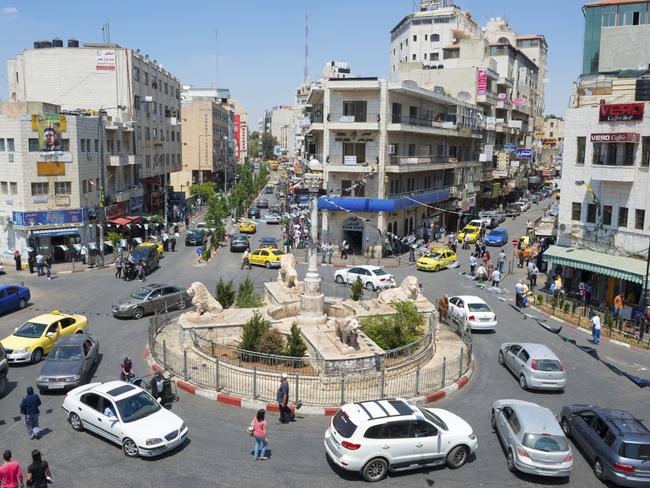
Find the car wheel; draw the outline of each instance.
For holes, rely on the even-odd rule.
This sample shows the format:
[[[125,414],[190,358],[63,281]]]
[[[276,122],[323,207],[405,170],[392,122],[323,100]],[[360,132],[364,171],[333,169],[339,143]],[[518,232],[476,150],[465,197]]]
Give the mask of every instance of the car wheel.
[[[447,456],[446,462],[447,466],[451,469],[457,469],[463,466],[466,462],[469,456],[469,452],[466,446],[457,446],[452,449]]]
[[[85,332],[81,329],[80,329],[76,331],[75,334],[82,334]]]
[[[385,459],[381,458],[374,458],[367,463],[362,470],[362,475],[365,481],[370,482],[376,482],[380,481],[385,478],[388,472],[388,463]]]
[[[505,360],[504,355],[502,351],[499,351],[498,356],[498,363],[502,366],[506,365],[505,364]]]
[[[365,288],[369,291],[375,291],[375,287],[372,282],[367,282],[365,286]]]
[[[26,304],[26,300],[24,299],[20,299],[19,304],[18,304],[20,309],[21,309],[25,308]]]
[[[41,348],[37,348],[37,349],[33,351],[31,358],[31,363],[36,363],[40,362],[43,356],[43,351]]]
[[[437,264],[434,268],[434,272],[438,272],[440,270],[440,266],[438,265]]]
[[[564,433],[567,438],[569,438],[571,434],[570,430],[570,426],[567,418],[566,417],[562,417],[561,422],[561,426]]]
[[[492,429],[496,431],[497,426],[496,423],[496,413],[494,409],[492,409],[491,414],[491,425]]]
[[[344,283],[344,279],[343,279],[342,275],[336,275],[335,278],[335,282],[339,284],[343,284]]]
[[[271,269],[271,265],[270,261],[266,261],[265,264],[265,268],[267,269]]]
[[[526,379],[524,375],[522,374],[519,379],[519,384],[522,389],[525,390],[528,388]]]
[[[124,454],[128,457],[137,457],[139,456],[139,452],[138,448],[136,444],[132,439],[128,438],[126,438],[123,442],[122,447]]]
[[[508,449],[507,460],[507,466],[509,470],[509,471],[513,472],[513,473],[517,471],[517,470],[514,459],[514,454],[512,450],[513,449]]]
[[[602,463],[600,459],[596,458],[594,462],[593,467],[594,474],[596,478],[602,481],[606,480],[605,479],[605,476],[603,467]]]
[[[80,418],[76,413],[72,412],[69,417],[69,421],[72,427],[75,431],[80,432],[84,430],[83,424]]]
[[[180,310],[184,310],[187,306],[187,301],[182,297],[181,296],[179,303],[179,308]]]
[[[144,311],[142,307],[136,307],[133,311],[132,313],[132,317],[136,319],[139,319],[143,317],[144,313]]]

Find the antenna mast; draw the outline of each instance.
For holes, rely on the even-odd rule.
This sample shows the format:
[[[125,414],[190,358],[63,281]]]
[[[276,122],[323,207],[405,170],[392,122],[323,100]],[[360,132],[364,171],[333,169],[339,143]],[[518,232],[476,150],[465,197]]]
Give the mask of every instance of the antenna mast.
[[[305,14],[305,43],[304,66],[304,80],[305,84],[307,82],[309,78],[308,55],[308,16],[309,15]]]
[[[218,28],[215,28],[215,89],[219,88],[218,87],[219,70],[218,57]]]

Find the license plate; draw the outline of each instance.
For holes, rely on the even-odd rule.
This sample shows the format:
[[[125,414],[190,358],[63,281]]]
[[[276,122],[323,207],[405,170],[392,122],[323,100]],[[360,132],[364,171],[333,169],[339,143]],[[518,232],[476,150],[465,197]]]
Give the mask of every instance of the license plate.
[[[48,385],[48,389],[52,389],[50,390],[57,389],[62,389],[65,387],[62,385]]]

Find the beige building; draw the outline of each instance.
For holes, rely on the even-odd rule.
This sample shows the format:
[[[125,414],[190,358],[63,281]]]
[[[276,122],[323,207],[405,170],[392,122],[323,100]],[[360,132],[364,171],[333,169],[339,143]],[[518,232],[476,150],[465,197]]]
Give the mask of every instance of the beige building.
[[[101,109],[107,113],[111,121],[106,130],[130,132],[136,158],[126,159],[120,164],[133,165],[137,180],[143,183],[144,195],[131,200],[131,211],[143,209],[151,213],[162,212],[163,185],[169,174],[181,168],[181,130],[178,118],[180,111],[180,81],[149,56],[115,44],[99,44],[87,43],[80,47],[78,42],[70,40],[65,48],[62,42],[35,43],[35,49],[27,49],[8,61],[8,92],[11,99],[17,101],[39,100],[59,104],[63,110],[89,109],[97,112]]]

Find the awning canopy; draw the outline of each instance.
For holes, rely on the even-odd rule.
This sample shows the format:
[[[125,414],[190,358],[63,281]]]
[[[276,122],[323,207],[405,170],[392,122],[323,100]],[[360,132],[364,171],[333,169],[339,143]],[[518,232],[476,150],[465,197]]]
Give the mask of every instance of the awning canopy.
[[[128,219],[123,217],[116,217],[118,218],[111,219],[109,222],[116,225],[126,225],[131,223],[132,222]]]
[[[625,280],[636,283],[643,284],[645,279],[646,262],[644,260],[598,252],[590,250],[557,246],[551,246],[543,254],[542,259],[551,264],[555,264],[588,271]]]
[[[57,228],[59,229],[37,230],[32,231],[32,235],[37,236],[48,236],[52,237],[57,236],[70,236],[79,234],[78,228]]]

